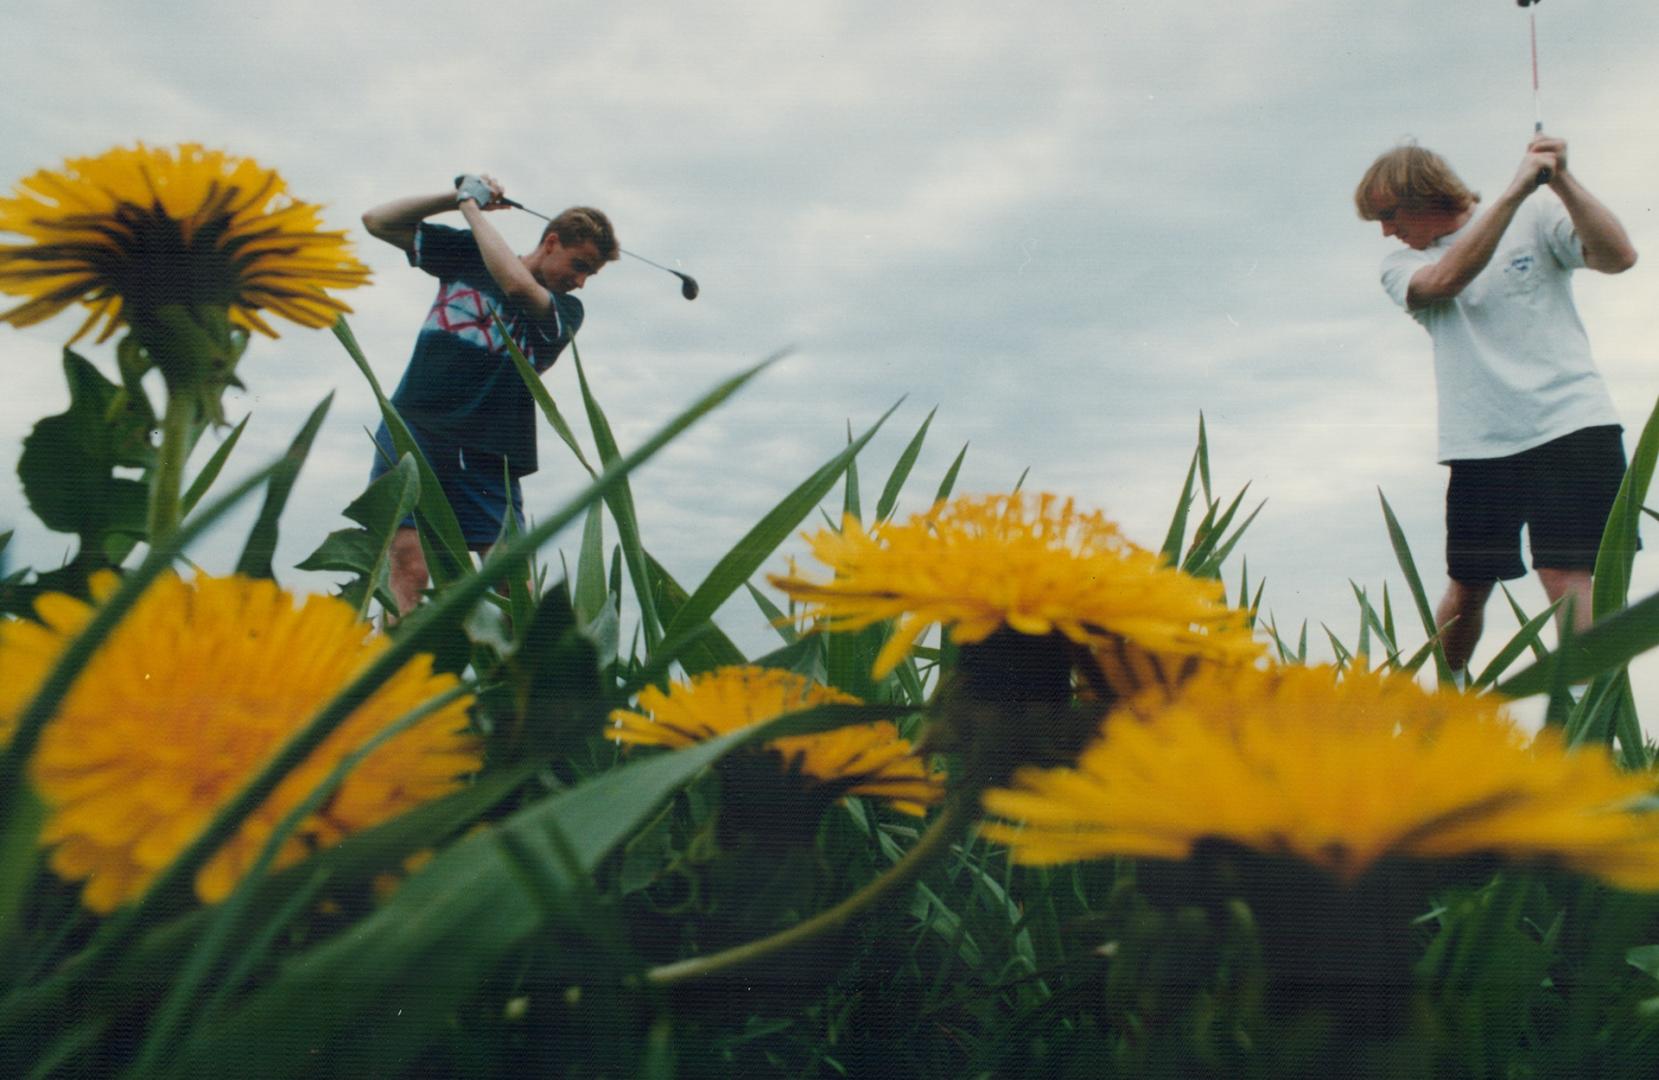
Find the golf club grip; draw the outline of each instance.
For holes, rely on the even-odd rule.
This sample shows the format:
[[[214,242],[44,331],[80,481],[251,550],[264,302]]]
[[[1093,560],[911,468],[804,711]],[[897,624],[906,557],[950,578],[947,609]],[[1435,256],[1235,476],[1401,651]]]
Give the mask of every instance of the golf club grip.
[[[1537,186],[1541,187],[1547,185],[1551,179],[1552,173],[1551,169],[1547,167],[1543,167],[1538,170],[1536,178]]]

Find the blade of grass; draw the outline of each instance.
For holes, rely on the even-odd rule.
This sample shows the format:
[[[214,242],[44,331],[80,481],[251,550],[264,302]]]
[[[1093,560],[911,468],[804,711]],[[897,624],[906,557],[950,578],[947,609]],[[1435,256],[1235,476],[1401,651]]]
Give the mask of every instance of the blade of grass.
[[[937,411],[937,405],[927,415],[919,429],[899,456],[878,500],[875,517],[878,522],[889,520],[896,507],[898,498],[912,470],[924,443],[927,432]]]
[[[1499,587],[1502,591],[1519,625],[1525,627],[1531,620],[1503,582],[1499,582]],[[1542,660],[1549,654],[1547,649],[1540,640],[1535,640],[1531,646],[1535,659]]]
[[[862,515],[860,489],[856,457],[849,461],[845,472],[842,517],[843,522],[849,516],[862,524]],[[846,434],[847,444],[852,445],[853,435],[849,421]]]
[[[278,540],[280,519],[299,474],[310,452],[316,436],[331,406],[333,396],[331,392],[313,411],[292,442],[278,469],[269,481],[265,500],[236,565],[236,572],[247,576],[268,579],[275,577],[272,561]],[[187,508],[194,504],[187,500]]]
[[[1439,631],[1402,527],[1380,487],[1378,493],[1391,543],[1421,620],[1427,639],[1438,641]],[[1437,643],[1433,651],[1439,683],[1449,683],[1453,677],[1443,649]]]
[[[1523,652],[1529,648],[1539,652],[1543,651],[1540,639],[1543,629],[1554,614],[1559,605],[1552,605],[1547,609],[1524,623],[1518,632],[1510,638],[1472,684],[1475,689],[1482,689],[1493,684]]]
[[[1563,624],[1563,643],[1556,651],[1500,684],[1497,689],[1511,696],[1520,697],[1542,692],[1551,686],[1551,669],[1555,666],[1557,657],[1565,656],[1560,665],[1567,683],[1578,682],[1614,669],[1659,644],[1659,594],[1655,594],[1617,612],[1578,635],[1571,635],[1571,648],[1566,644],[1567,628]]]
[[[517,346],[497,313],[492,312],[497,332],[506,343],[509,356],[536,404],[558,436],[572,452],[579,463],[591,477],[597,476],[596,471],[584,456],[572,429],[560,412],[543,380]],[[573,354],[576,347],[572,341]]]
[[[656,608],[631,489],[624,479],[607,497],[606,502],[617,528],[625,562],[634,587],[648,650],[654,650],[661,641],[663,626]],[[571,348],[586,411],[602,464],[608,469],[619,457],[619,451],[606,416],[589,386],[579,354],[573,341]],[[777,353],[766,362],[771,364],[785,354]]]
[[[710,619],[731,594],[741,587],[829,492],[839,477],[900,404],[896,403],[865,432],[788,494],[721,558],[668,624],[658,648],[652,650],[642,681],[653,681],[665,674],[693,633]]]
[[[965,443],[944,476],[936,492],[934,500],[935,504],[946,500],[951,496],[969,445]]]
[[[246,428],[251,417],[250,413],[232,429],[194,479],[181,502],[185,514],[190,513],[210,488],[219,475]]]
[[[1160,551],[1161,556],[1168,565],[1176,565],[1185,543],[1185,531],[1194,496],[1194,486],[1198,464],[1198,452],[1195,448],[1177,504]]]
[[[770,626],[777,632],[786,645],[796,643],[801,637],[792,620],[768,598],[746,580],[745,587]]]

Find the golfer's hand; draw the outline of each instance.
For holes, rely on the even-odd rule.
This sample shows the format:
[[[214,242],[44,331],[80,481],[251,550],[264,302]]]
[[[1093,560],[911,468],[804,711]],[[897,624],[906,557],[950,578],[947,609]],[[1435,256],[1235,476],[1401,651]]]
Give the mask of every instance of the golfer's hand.
[[[1538,177],[1541,170],[1548,170],[1548,181],[1552,183],[1567,169],[1566,141],[1562,139],[1540,133],[1531,141],[1517,171],[1515,182],[1530,191],[1538,186]]]
[[[498,201],[503,193],[501,186],[492,178],[486,175],[464,174],[457,179],[457,203],[469,200],[476,202],[480,209],[488,209],[498,206]]]

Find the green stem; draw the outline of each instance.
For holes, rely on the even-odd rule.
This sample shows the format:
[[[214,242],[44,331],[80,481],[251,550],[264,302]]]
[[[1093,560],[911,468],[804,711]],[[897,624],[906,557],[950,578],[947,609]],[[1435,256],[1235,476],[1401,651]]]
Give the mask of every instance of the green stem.
[[[669,986],[715,975],[765,959],[838,930],[856,916],[896,890],[913,882],[933,859],[949,850],[950,845],[963,834],[975,816],[976,793],[960,792],[951,797],[931,827],[901,860],[842,902],[812,918],[779,933],[716,953],[655,967],[645,974],[645,982],[655,986]]]
[[[161,429],[162,441],[158,449],[150,501],[148,530],[151,547],[165,541],[176,529],[182,517],[181,496],[184,465],[190,449],[191,437],[197,414],[197,395],[193,389],[170,390]]]

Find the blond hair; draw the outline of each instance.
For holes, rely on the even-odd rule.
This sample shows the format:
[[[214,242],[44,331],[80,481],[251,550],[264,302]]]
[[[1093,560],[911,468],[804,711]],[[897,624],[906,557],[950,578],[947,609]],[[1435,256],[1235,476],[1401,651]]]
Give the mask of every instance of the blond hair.
[[[1468,188],[1440,155],[1412,143],[1405,143],[1379,156],[1367,170],[1355,191],[1355,204],[1361,219],[1373,222],[1396,208],[1461,213],[1479,201],[1479,195]]]
[[[550,233],[557,235],[561,246],[568,247],[591,241],[604,261],[616,261],[619,257],[619,246],[611,223],[606,215],[596,208],[579,206],[564,210],[545,226],[542,235],[543,241]]]

